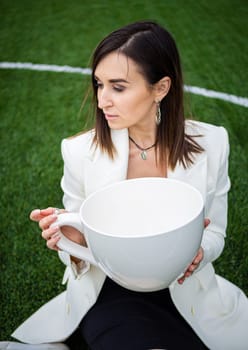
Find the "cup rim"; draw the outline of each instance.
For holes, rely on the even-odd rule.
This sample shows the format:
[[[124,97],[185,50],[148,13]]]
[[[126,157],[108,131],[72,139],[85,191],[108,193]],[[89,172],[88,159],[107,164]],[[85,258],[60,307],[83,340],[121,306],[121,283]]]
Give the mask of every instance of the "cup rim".
[[[102,192],[104,192],[111,188],[122,185],[127,182],[150,182],[148,183],[155,182],[164,182],[164,181],[173,183],[177,183],[184,186],[189,188],[194,191],[199,198],[200,199],[199,208],[193,217],[186,221],[182,227],[184,227],[188,225],[198,217],[204,209],[204,202],[203,197],[199,190],[193,186],[185,182],[175,179],[160,177],[143,177],[141,178],[127,179],[114,182],[105,186],[100,189],[95,191],[88,196],[83,202],[80,208],[79,214],[80,218],[84,225],[85,225],[96,234],[98,235],[115,238],[131,238],[135,239],[140,238],[147,238],[161,235],[165,233],[164,231],[159,232],[159,231],[146,234],[142,235],[138,234],[119,234],[117,235],[110,233],[105,232],[101,230],[97,230],[91,225],[84,220],[82,213],[86,204],[89,201],[97,195]],[[180,225],[168,231],[169,232],[173,232],[179,229]]]

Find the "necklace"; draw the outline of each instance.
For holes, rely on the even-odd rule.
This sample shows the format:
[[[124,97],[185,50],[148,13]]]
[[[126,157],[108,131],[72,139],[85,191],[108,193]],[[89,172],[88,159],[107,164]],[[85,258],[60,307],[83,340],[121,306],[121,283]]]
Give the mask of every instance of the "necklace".
[[[129,136],[130,141],[141,151],[140,155],[143,160],[146,160],[147,158],[147,154],[146,150],[147,151],[152,148],[156,145],[156,141],[153,145],[149,146],[151,147],[143,148],[140,146]]]

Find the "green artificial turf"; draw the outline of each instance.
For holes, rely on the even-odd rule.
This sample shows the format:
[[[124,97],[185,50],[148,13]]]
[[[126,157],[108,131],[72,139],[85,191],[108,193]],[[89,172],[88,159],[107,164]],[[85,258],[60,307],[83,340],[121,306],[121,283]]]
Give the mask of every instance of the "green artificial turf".
[[[10,339],[10,333],[36,309],[64,288],[60,283],[64,269],[54,252],[47,250],[37,225],[29,220],[29,213],[34,207],[61,206],[60,180],[63,166],[60,154],[61,139],[85,128],[87,109],[80,112],[81,102],[89,84],[89,77],[77,74],[41,72],[22,70],[0,70],[0,77],[1,189],[1,237],[0,254],[1,269],[0,282],[0,340]],[[29,1],[25,0],[0,0],[0,61],[69,65],[77,67],[88,67],[91,53],[98,41],[111,31],[134,20],[151,19],[157,20],[171,31],[177,42],[182,58],[186,84],[224,92],[244,97],[248,97],[248,51],[247,40],[248,28],[247,24],[248,6],[247,1],[214,0],[204,1],[183,0],[167,1],[131,1],[125,2],[113,1],[76,0],[72,1],[58,0]],[[248,294],[248,264],[247,211],[248,207],[247,192],[247,127],[248,109],[231,103],[190,94],[186,94],[187,113],[197,119],[227,127],[231,145],[230,162],[230,175],[232,186],[229,197],[229,220],[225,251],[215,264],[217,272],[239,286]]]

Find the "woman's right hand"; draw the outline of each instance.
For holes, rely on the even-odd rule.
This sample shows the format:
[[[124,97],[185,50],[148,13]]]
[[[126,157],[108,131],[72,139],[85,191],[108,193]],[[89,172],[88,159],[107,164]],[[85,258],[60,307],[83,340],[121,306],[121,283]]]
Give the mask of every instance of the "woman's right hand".
[[[30,214],[30,218],[31,220],[39,223],[39,227],[41,228],[42,232],[42,238],[44,238],[47,242],[47,247],[50,249],[58,251],[60,249],[56,246],[60,238],[60,230],[58,226],[50,227],[52,223],[53,223],[57,220],[56,209],[57,208],[49,207],[45,209],[34,209]]]
[[[30,214],[30,219],[39,223],[39,227],[41,228],[42,232],[42,238],[46,239],[47,248],[58,251],[59,249],[57,244],[61,236],[60,231],[69,239],[79,244],[86,246],[86,242],[83,234],[77,230],[71,227],[67,226],[63,226],[61,229],[56,225],[52,227],[50,226],[57,220],[57,216],[65,211],[64,209],[60,209],[49,207],[45,209],[37,209],[33,210]]]

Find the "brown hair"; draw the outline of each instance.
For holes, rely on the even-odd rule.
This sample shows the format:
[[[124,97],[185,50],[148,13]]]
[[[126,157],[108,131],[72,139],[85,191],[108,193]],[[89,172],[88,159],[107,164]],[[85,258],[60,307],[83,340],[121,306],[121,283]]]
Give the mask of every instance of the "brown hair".
[[[149,21],[143,22],[135,22],[119,29],[111,33],[99,43],[93,55],[92,64],[92,82],[94,94],[95,111],[96,119],[95,127],[96,133],[93,141],[95,145],[100,147],[102,151],[107,152],[111,158],[114,158],[115,150],[111,137],[110,129],[102,111],[97,105],[97,88],[94,77],[96,68],[101,60],[113,51],[117,51],[132,59],[140,68],[149,85],[153,85],[166,76],[170,77],[171,81],[171,86],[169,92],[161,102],[160,106],[161,110],[161,122],[157,129],[157,141],[156,146],[159,150],[159,161],[161,164],[168,159],[169,166],[174,169],[178,161],[186,167],[193,163],[193,153],[199,153],[203,151],[202,147],[190,136],[185,133],[185,121],[183,101],[183,82],[181,66],[179,54],[174,39],[168,31],[156,23]]]

